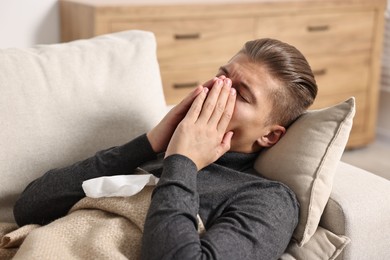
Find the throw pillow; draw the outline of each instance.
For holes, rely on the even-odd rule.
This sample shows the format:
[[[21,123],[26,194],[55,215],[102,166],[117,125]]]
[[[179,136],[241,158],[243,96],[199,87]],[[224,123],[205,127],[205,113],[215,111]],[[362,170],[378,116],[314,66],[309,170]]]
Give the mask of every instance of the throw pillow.
[[[308,111],[299,118],[290,126],[285,135],[278,143],[269,149],[265,150],[260,154],[255,163],[255,169],[265,177],[274,180],[282,182],[291,188],[295,193],[300,204],[300,217],[298,225],[294,232],[293,237],[298,243],[301,246],[308,242],[317,229],[320,218],[328,200],[332,189],[333,179],[338,163],[340,160],[346,145],[352,125],[353,118],[355,113],[355,99],[351,98],[330,108]]]
[[[12,208],[19,195],[28,183],[52,168],[65,166],[93,155],[96,151],[127,142],[136,136],[145,132],[155,125],[167,111],[162,89],[154,35],[150,32],[138,31],[126,31],[68,43],[36,46],[32,48],[13,48],[0,50],[0,179],[0,221],[13,222]]]
[[[282,260],[299,260],[303,259],[318,260],[334,260],[342,251],[345,247],[350,241],[349,237],[344,236],[340,236],[333,233],[319,226],[311,238],[306,244],[301,247],[299,247],[297,243],[293,241],[291,241],[285,252],[279,259]]]

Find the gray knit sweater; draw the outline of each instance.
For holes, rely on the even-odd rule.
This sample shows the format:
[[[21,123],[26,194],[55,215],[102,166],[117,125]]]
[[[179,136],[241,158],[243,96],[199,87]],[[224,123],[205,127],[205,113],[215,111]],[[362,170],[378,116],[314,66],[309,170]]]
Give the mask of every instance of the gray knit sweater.
[[[283,253],[291,238],[293,231],[297,224],[299,208],[295,196],[289,188],[280,183],[268,180],[255,173],[252,167],[256,154],[227,153],[216,162],[198,172],[195,165],[189,158],[179,155],[172,155],[164,159],[160,164],[155,162],[158,156],[153,152],[145,134],[126,144],[99,152],[92,157],[65,168],[51,170],[28,185],[15,205],[14,210],[15,219],[20,226],[31,223],[46,224],[65,215],[72,206],[85,196],[81,186],[83,181],[97,177],[131,173],[135,168],[141,166],[158,176],[160,180],[153,193],[152,200],[145,224],[142,246],[142,259],[231,259],[235,260],[248,259],[276,259]],[[197,213],[201,218],[207,230],[201,237],[197,232]]]

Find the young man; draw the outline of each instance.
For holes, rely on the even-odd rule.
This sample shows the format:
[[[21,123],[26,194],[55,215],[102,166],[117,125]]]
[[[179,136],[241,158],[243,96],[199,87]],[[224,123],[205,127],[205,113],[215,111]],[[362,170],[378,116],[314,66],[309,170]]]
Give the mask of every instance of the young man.
[[[14,207],[15,218],[19,225],[32,223],[45,224],[66,214],[73,205],[85,196],[81,186],[83,181],[93,178],[118,174],[130,174],[137,166],[145,167],[161,179],[154,190],[144,229],[142,255],[143,259],[276,259],[283,253],[289,242],[298,220],[299,205],[292,191],[283,184],[265,179],[253,170],[253,162],[262,148],[272,146],[281,138],[290,124],[312,104],[317,92],[317,87],[310,67],[301,53],[290,45],[271,39],[262,39],[248,42],[228,63],[220,68],[216,77],[195,90],[179,104],[171,110],[159,124],[149,132],[123,145],[98,152],[95,156],[65,168],[51,170],[28,186]],[[159,167],[152,167],[148,162],[155,160],[160,153],[165,153]],[[197,229],[199,215],[207,231],[199,236]]]

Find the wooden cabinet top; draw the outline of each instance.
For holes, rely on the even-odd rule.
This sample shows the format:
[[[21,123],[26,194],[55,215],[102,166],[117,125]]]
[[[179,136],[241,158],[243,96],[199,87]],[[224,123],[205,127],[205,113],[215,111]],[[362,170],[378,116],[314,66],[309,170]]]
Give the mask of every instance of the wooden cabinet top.
[[[169,0],[165,1],[157,0],[61,0],[61,4],[63,9],[67,6],[77,5],[78,7],[88,9],[95,18],[101,21],[112,18],[114,15],[116,19],[126,18],[139,19],[152,19],[204,17],[243,17],[263,15],[275,15],[283,13],[302,13],[303,11],[307,13],[316,13],[327,10],[331,11],[335,9],[347,11],[356,8],[385,10],[387,2],[387,0]]]
[[[73,2],[82,4],[86,5],[100,7],[98,6],[131,5],[135,6],[140,5],[144,6],[147,5],[161,6],[168,5],[209,5],[207,6],[226,4],[260,4],[294,3],[312,3],[331,4],[335,5],[352,4],[359,4],[382,5],[386,5],[387,0],[60,0],[66,2]]]

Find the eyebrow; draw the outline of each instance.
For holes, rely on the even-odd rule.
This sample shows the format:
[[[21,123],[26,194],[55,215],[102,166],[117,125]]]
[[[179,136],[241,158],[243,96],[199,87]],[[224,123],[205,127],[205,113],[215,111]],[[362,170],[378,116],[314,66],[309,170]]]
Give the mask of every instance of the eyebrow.
[[[244,88],[249,95],[250,100],[255,104],[257,103],[257,101],[256,97],[250,87],[244,82],[241,81],[237,83],[239,86]],[[218,69],[224,72],[227,77],[229,77],[229,73],[230,74],[228,70],[225,66],[222,66]]]

